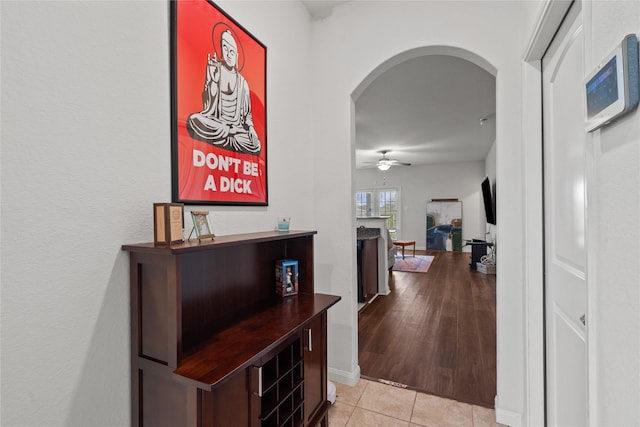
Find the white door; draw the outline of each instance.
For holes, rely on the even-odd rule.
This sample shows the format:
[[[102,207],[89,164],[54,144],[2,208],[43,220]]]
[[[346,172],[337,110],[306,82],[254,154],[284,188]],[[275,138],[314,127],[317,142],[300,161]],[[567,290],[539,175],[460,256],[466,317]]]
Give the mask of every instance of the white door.
[[[574,3],[542,60],[544,178],[545,280],[546,392],[547,426],[587,426],[587,351],[585,317],[586,303],[585,208],[585,171],[584,148],[585,140],[583,104],[584,52],[580,1]]]

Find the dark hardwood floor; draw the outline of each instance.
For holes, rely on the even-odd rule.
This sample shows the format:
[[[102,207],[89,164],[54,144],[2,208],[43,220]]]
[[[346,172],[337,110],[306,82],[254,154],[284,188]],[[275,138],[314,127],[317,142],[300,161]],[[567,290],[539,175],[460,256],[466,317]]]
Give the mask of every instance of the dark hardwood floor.
[[[435,256],[428,273],[392,272],[390,278],[391,294],[379,296],[359,312],[359,362],[362,376],[371,379],[383,379],[401,383],[413,389],[465,402],[493,408],[496,391],[496,350],[495,275],[485,275],[469,268],[469,253],[437,252],[420,252]]]

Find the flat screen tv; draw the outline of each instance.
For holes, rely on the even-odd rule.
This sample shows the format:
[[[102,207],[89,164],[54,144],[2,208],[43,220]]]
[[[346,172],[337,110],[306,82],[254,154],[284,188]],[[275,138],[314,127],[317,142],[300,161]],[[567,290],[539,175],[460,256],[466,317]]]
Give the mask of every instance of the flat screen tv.
[[[483,199],[486,217],[486,222],[492,224],[496,225],[495,205],[494,200],[492,196],[490,180],[487,176],[482,183],[481,188],[482,186]]]

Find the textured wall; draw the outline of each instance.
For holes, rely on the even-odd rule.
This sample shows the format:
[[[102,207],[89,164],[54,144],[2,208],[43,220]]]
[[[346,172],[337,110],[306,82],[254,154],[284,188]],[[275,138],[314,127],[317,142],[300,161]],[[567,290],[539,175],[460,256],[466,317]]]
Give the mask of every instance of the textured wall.
[[[591,421],[593,425],[612,426],[635,425],[640,418],[640,335],[637,330],[640,323],[640,229],[638,221],[640,214],[640,111],[636,110],[629,115],[594,133],[587,146],[588,169],[587,182],[588,193],[587,226],[590,231],[587,237],[589,270],[589,317],[590,363],[594,371],[590,386],[592,405]],[[629,33],[640,34],[640,1],[591,2],[591,19],[586,22],[588,42],[586,56],[588,69],[592,68],[618,44]]]
[[[169,22],[167,2],[2,2],[2,168],[2,308],[1,319],[2,403],[0,424],[10,426],[124,426],[130,424],[129,371],[128,257],[120,251],[121,244],[153,240],[152,202],[169,201],[171,194],[170,147]],[[266,207],[211,207],[213,229],[218,235],[272,229],[279,215],[291,216],[293,228],[313,228],[310,128],[310,108],[308,104],[309,17],[300,2],[254,3],[220,2],[227,11],[268,47],[268,138],[270,206]],[[286,28],[281,25],[283,15],[288,17]]]
[[[357,374],[357,318],[355,312],[355,274],[352,268],[355,257],[355,228],[353,195],[354,185],[351,170],[354,166],[353,153],[353,103],[351,97],[378,67],[401,54],[416,49],[445,46],[483,60],[496,71],[496,136],[497,180],[500,190],[497,209],[500,219],[500,235],[506,236],[499,244],[501,249],[498,255],[498,404],[509,411],[522,414],[524,404],[523,287],[523,231],[521,221],[523,215],[521,121],[521,12],[519,2],[426,2],[349,2],[337,7],[328,18],[313,23],[314,117],[313,137],[317,147],[315,179],[318,229],[329,237],[319,242],[316,257],[317,282],[325,290],[342,295],[344,302],[330,313],[329,357],[331,373],[345,377]]]

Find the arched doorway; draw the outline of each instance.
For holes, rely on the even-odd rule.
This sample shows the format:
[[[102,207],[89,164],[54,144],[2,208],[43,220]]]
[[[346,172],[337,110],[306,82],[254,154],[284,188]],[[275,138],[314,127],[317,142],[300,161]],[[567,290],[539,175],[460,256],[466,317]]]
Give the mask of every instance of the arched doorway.
[[[393,175],[388,172],[382,176],[376,169],[354,174],[367,177],[354,180],[358,192],[366,181],[365,187],[381,186],[402,187],[403,201],[399,211],[417,215],[412,219],[403,219],[409,232],[398,237],[414,239],[425,250],[424,225],[426,202],[431,198],[452,196],[465,201],[465,215],[470,217],[465,238],[470,239],[495,238],[495,226],[485,225],[480,186],[483,177],[488,174],[494,184],[496,172],[495,146],[480,151],[480,160],[470,155],[475,146],[470,147],[463,152],[465,133],[477,143],[480,131],[492,127],[490,145],[495,144],[495,69],[485,60],[466,50],[442,45],[411,50],[395,56],[379,66],[368,75],[352,94],[355,110],[355,130],[356,166],[358,162],[359,139],[358,128],[364,118],[375,116],[371,109],[359,115],[359,103],[363,99],[383,111],[391,111],[389,121],[409,130],[411,141],[395,129],[397,138],[385,146],[401,154],[405,146],[411,157],[399,159],[404,162],[413,160],[415,165]],[[487,278],[470,274],[468,258],[463,263],[453,258],[449,261],[460,274],[437,283],[441,290],[427,296],[415,294],[416,287],[426,286],[431,290],[436,288],[432,278],[415,273],[391,273],[390,286],[393,291],[425,300],[424,312],[432,313],[440,309],[444,320],[440,325],[419,323],[427,318],[440,319],[440,310],[436,317],[422,316],[420,304],[402,304],[408,298],[381,297],[398,304],[386,310],[379,308],[389,304],[375,299],[376,316],[390,316],[396,320],[381,322],[366,332],[367,338],[360,340],[360,367],[363,376],[386,379],[428,392],[492,407],[495,394],[495,333],[495,276],[491,277],[492,283],[487,285]],[[394,103],[391,95],[371,95],[379,80],[387,80],[395,72],[402,75],[398,80],[411,86],[406,92],[400,88],[384,89],[377,92],[396,95],[403,102],[415,102],[414,96],[426,98],[426,105],[413,105],[398,117],[390,117],[404,105]],[[471,388],[488,383],[481,376],[488,373],[492,376],[482,398],[473,397],[473,393],[461,392],[455,387],[456,377],[464,377]],[[422,335],[430,357],[420,358],[419,333],[404,335],[397,329],[406,327],[411,328],[440,328],[436,333]],[[434,183],[445,176],[442,170],[451,169],[451,161],[467,165],[464,172],[449,180],[460,181],[448,188],[444,183]],[[423,146],[438,145],[439,152],[433,151],[426,166],[415,163],[419,156],[420,138],[426,139],[437,134],[433,141],[425,141]],[[458,305],[481,304],[489,308],[490,327],[484,318],[478,322],[479,311],[459,309]],[[489,329],[489,339],[472,345],[461,345],[466,341],[474,341],[478,325]],[[469,295],[481,293],[483,288],[493,287],[489,302],[469,299]],[[443,361],[429,373],[417,366],[418,360]],[[474,96],[491,97],[490,102],[473,112]],[[407,315],[419,320],[407,322],[389,311],[413,312]],[[445,382],[449,385],[429,387],[424,385],[425,377],[431,378],[430,382]],[[368,142],[385,131],[369,129],[370,133],[365,136]],[[412,111],[421,110],[421,119],[404,120]],[[379,345],[375,345],[370,333],[377,329],[382,331],[378,337]],[[406,72],[408,64],[423,68],[422,72]],[[382,115],[373,120],[375,126],[385,126]],[[452,157],[443,157],[447,148],[457,151]],[[465,291],[454,296],[451,289],[465,287]],[[421,94],[414,93],[429,86],[434,90]],[[442,126],[447,114],[456,119]],[[469,336],[463,339],[449,336],[459,333]],[[433,353],[433,345],[441,348],[442,354]],[[393,338],[385,335],[397,325]],[[473,84],[461,89],[460,80]],[[385,354],[381,347],[396,347]],[[448,134],[450,147],[446,147],[444,134]],[[425,126],[431,135],[415,136],[424,132]],[[452,311],[441,310],[451,305],[457,306]],[[372,357],[371,347],[376,347],[377,356]],[[483,344],[488,350],[486,355],[481,354]],[[457,127],[447,130],[445,126],[452,126],[457,121]],[[448,106],[447,91],[453,102]],[[477,90],[479,86],[486,86],[489,90]],[[476,127],[468,126],[471,117]],[[368,314],[372,311],[367,307],[362,314]],[[456,111],[456,102],[464,108]],[[428,73],[438,68],[442,70],[438,73]],[[469,70],[466,76],[461,70],[465,68]],[[429,113],[435,117],[431,122],[428,117]],[[434,187],[431,192],[424,188],[430,186]],[[485,364],[483,358],[493,359]],[[394,355],[398,350],[403,356]],[[371,314],[366,321],[371,323]]]

